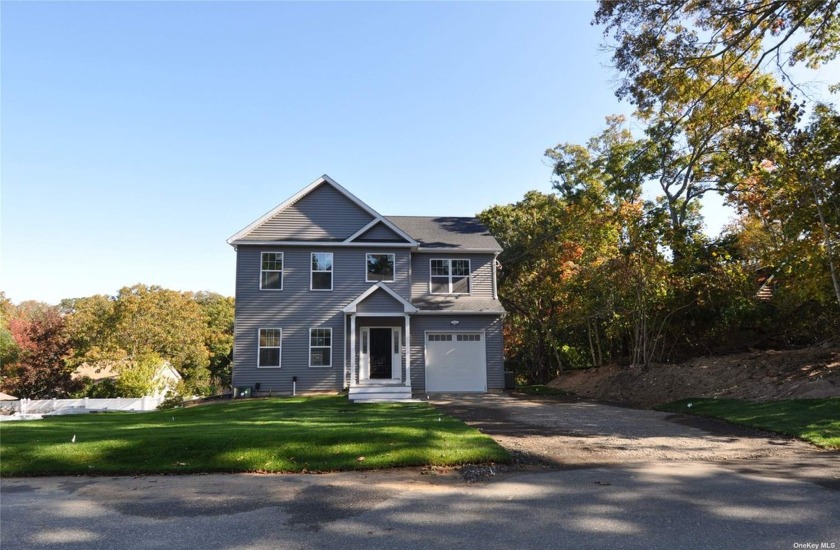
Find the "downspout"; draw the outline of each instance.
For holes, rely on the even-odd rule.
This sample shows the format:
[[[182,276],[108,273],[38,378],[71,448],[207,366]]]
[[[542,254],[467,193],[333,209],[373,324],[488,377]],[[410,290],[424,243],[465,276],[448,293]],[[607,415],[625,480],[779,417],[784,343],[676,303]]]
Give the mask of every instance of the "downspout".
[[[348,374],[347,353],[348,355],[347,344],[347,315],[345,312],[343,315],[344,321],[343,344],[343,367],[344,373],[343,384],[345,387],[349,386],[348,378],[349,378]]]
[[[493,293],[492,295],[494,300],[498,300],[497,287],[497,271],[498,261],[497,259],[499,254],[498,252],[494,254],[492,273]]]

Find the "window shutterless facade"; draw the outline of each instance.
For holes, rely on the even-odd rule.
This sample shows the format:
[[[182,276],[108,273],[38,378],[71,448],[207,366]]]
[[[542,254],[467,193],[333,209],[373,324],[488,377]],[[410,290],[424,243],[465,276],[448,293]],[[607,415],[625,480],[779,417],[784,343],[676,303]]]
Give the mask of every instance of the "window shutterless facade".
[[[311,290],[318,290],[331,291],[333,288],[333,253],[311,253]]]
[[[332,333],[332,328],[312,328],[310,331],[310,349],[309,354],[310,358],[309,367],[331,367]]]
[[[470,260],[464,259],[430,259],[430,292],[433,294],[470,294]]]
[[[395,262],[395,254],[391,253],[368,253],[366,256],[366,282],[394,282]]]
[[[282,252],[261,252],[260,290],[283,290],[283,268],[284,256]]]
[[[258,332],[258,367],[265,368],[279,368],[281,364],[282,330],[278,328],[264,329],[260,328]]]

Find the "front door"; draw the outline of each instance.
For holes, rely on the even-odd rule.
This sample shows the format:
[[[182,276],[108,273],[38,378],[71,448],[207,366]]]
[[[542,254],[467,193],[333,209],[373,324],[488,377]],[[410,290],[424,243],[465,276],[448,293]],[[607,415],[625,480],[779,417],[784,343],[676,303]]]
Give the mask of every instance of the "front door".
[[[392,379],[392,330],[389,328],[370,328],[370,366],[369,377],[372,379]]]

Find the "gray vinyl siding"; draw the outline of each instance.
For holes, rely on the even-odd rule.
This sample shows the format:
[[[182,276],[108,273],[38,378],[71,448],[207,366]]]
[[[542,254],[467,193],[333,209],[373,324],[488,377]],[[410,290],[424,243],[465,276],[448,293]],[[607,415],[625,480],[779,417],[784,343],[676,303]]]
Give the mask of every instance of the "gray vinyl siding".
[[[469,315],[417,315],[411,317],[411,382],[413,391],[421,393],[425,390],[425,337],[427,331],[461,331],[468,332],[485,331],[485,353],[487,365],[487,390],[498,390],[504,388],[503,344],[502,324],[504,320],[499,316]],[[454,320],[459,321],[456,327],[450,323]]]
[[[309,240],[318,241],[344,240],[373,220],[372,216],[328,184],[322,184],[309,193],[250,232],[243,240],[268,241]]]
[[[297,376],[297,391],[337,390],[343,388],[344,354],[344,313],[340,310],[376,283],[366,282],[366,253],[374,251],[363,248],[342,248],[272,247],[239,245],[237,255],[236,304],[233,386],[251,386],[260,382],[260,393],[272,392],[287,393],[291,391],[292,377]],[[257,342],[259,328],[282,328],[281,368],[257,368]],[[283,291],[259,290],[260,266],[260,254],[264,251],[284,251]],[[332,366],[328,368],[309,367],[309,328],[332,328]],[[333,291],[310,291],[310,256],[311,252],[333,252]],[[395,254],[395,283],[385,283],[408,300],[410,289],[408,278],[410,253],[403,249],[376,249],[375,251]]]
[[[400,313],[404,311],[404,306],[398,301],[386,292],[382,290],[378,290],[357,305],[357,312],[361,313],[376,312],[396,312]]]
[[[430,259],[469,259],[471,271],[470,292],[469,297],[484,299],[493,299],[493,266],[494,254],[425,253],[414,252],[412,259],[412,281],[411,296],[413,300],[431,295],[429,286],[430,278]],[[467,299],[464,295],[461,299]]]
[[[405,239],[401,237],[391,229],[382,223],[378,223],[370,229],[355,239],[356,242],[395,242],[393,241],[405,243]]]

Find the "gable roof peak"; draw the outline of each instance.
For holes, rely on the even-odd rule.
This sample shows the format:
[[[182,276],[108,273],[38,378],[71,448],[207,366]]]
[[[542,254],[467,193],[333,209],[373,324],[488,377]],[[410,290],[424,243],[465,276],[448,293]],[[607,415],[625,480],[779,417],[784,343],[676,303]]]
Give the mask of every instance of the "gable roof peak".
[[[372,217],[374,221],[380,221],[408,241],[411,245],[416,245],[416,241],[397,226],[391,222],[338,183],[326,173],[265,214],[226,240],[228,244],[235,246],[239,241],[270,220],[308,195],[316,189],[325,184],[330,186],[363,211]]]

